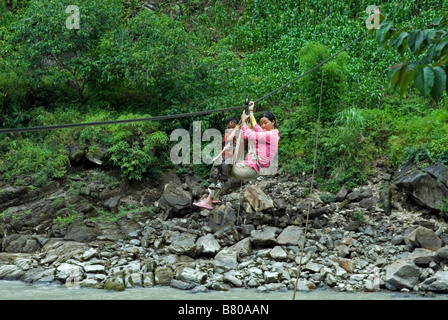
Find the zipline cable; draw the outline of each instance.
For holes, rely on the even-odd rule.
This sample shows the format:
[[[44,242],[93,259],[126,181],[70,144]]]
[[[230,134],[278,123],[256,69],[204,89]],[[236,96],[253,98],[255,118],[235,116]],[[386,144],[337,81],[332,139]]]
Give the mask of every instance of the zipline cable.
[[[125,123],[147,121],[154,121],[190,117],[218,112],[223,112],[241,109],[247,107],[245,104],[241,106],[233,107],[209,110],[172,115],[167,115],[132,119],[128,119],[104,121],[81,123],[66,124],[46,126],[41,126],[17,128],[0,129],[0,134],[15,133],[38,131],[61,129],[79,127],[106,125]],[[354,40],[339,51],[304,73],[258,99],[253,102],[257,103],[276,93],[287,86],[297,81],[315,70],[331,60],[367,35],[368,31]]]

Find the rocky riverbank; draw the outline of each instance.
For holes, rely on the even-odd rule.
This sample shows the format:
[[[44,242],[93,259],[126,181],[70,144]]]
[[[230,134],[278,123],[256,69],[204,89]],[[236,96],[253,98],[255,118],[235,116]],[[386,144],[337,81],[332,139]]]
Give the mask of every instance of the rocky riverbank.
[[[111,171],[105,172],[99,168],[72,172],[65,180],[53,181],[43,188],[35,189],[25,177],[0,187],[0,279],[25,281],[29,283],[56,282],[61,284],[120,290],[130,287],[167,286],[191,291],[226,290],[233,287],[250,288],[265,291],[294,288],[299,264],[301,268],[297,290],[311,290],[324,287],[350,292],[356,291],[397,290],[424,293],[448,293],[448,232],[441,212],[434,207],[448,186],[445,167],[407,168],[396,173],[378,169],[369,178],[368,184],[349,190],[343,188],[335,195],[320,191],[315,182],[314,192],[310,195],[310,181],[306,176],[294,177],[285,175],[263,176],[250,183],[230,180],[219,203],[213,210],[200,210],[191,203],[203,195],[205,182],[187,170],[168,173],[154,183],[125,183]],[[305,238],[307,215],[309,223]],[[430,206],[425,203],[425,197],[430,200]],[[429,185],[429,178],[437,185]],[[423,190],[430,194],[421,195]]]

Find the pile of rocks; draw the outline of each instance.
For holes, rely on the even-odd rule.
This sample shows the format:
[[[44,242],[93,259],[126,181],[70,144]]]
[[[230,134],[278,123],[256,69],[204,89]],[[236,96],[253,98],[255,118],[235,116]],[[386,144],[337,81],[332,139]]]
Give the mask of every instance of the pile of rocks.
[[[411,205],[395,187],[390,174],[374,175],[368,185],[350,190],[342,188],[336,196],[316,191],[309,195],[311,182],[304,177],[277,176],[273,177],[263,176],[252,182],[229,181],[219,204],[212,210],[201,210],[191,205],[204,191],[201,179],[190,174],[181,175],[167,174],[158,185],[144,185],[115,184],[113,188],[101,179],[91,179],[99,174],[93,171],[74,181],[85,187],[75,191],[72,183],[55,182],[53,186],[34,194],[22,188],[7,186],[2,189],[0,207],[3,212],[0,216],[0,279],[25,281],[30,283],[49,282],[121,290],[129,287],[163,285],[192,291],[225,290],[233,287],[256,288],[261,291],[298,288],[304,290],[326,287],[341,291],[397,290],[444,293],[448,292],[448,235],[445,221],[431,212]],[[76,213],[77,219],[70,223],[56,223],[63,217],[67,218]],[[106,213],[120,218],[108,222]]]

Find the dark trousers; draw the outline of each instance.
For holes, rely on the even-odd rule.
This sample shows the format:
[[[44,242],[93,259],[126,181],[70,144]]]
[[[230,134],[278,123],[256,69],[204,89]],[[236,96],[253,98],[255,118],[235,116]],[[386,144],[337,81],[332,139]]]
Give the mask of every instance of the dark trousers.
[[[214,165],[211,170],[210,178],[209,179],[209,183],[217,183],[217,181],[223,181],[223,182],[227,181],[232,167],[232,164],[227,164],[224,156],[222,156],[222,160],[220,164]]]

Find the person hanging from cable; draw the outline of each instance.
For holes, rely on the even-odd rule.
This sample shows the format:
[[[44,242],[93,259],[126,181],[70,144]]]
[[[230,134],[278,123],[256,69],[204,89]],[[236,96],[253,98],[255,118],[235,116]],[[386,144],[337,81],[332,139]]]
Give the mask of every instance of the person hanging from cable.
[[[224,148],[221,153],[217,160],[215,160],[212,168],[211,173],[209,180],[209,189],[213,190],[218,189],[222,189],[223,185],[228,179],[233,163],[233,154],[236,147],[236,135],[240,129],[238,118],[234,117],[231,117],[226,120],[226,132],[223,139]],[[220,203],[219,199],[213,199],[213,203]]]
[[[213,164],[209,178],[208,197],[197,203],[192,203],[196,206],[212,209],[212,204],[220,203],[218,196],[225,182],[227,181],[232,168],[233,162],[234,151],[236,147],[236,134],[239,133],[240,129],[239,121],[237,117],[231,117],[226,120],[226,132],[223,139],[224,148],[217,157],[213,159]]]
[[[241,139],[241,134],[248,140],[248,152],[243,162],[238,159],[239,148],[237,146],[233,156],[234,162],[230,172],[229,176],[244,180],[250,180],[254,179],[258,176],[260,169],[269,167],[274,157],[277,153],[280,136],[276,126],[275,116],[271,112],[267,111],[262,113],[259,119],[260,125],[256,123],[255,118],[253,114],[254,102],[249,102],[249,116],[244,110],[241,116],[241,132],[236,142]],[[218,193],[209,191],[209,195],[204,199],[192,205],[211,210],[213,207],[213,200],[218,199],[220,188]]]

